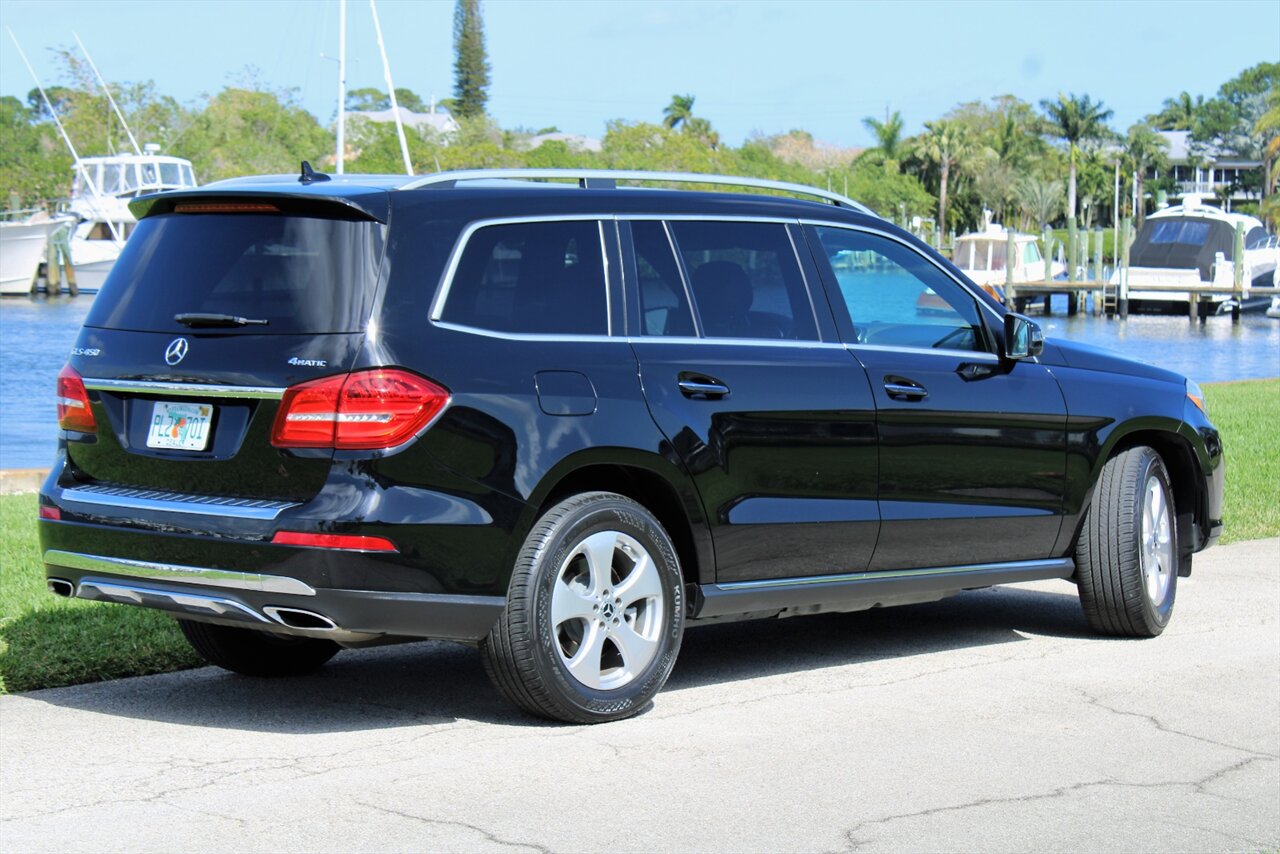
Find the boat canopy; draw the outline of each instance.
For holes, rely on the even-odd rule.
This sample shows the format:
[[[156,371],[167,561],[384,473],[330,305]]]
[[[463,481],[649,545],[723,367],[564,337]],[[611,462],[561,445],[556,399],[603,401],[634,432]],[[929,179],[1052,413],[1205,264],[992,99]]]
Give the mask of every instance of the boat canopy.
[[[80,162],[100,194],[106,196],[131,198],[140,195],[161,191],[194,188],[196,184],[190,161],[176,157],[153,154],[138,155],[119,155],[82,158]],[[80,169],[73,165],[72,199],[92,195],[93,191],[84,185]]]
[[[1131,252],[1131,266],[1138,267],[1177,269],[1198,268],[1202,281],[1212,280],[1212,266],[1219,251],[1228,259],[1233,257],[1234,230],[1230,224],[1220,220],[1194,216],[1150,217],[1139,231]]]

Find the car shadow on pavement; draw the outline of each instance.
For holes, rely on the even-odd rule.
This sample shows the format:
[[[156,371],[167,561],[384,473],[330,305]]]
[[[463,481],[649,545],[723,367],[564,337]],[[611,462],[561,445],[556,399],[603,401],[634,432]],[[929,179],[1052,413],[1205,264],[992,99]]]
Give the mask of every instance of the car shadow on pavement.
[[[317,674],[289,679],[251,679],[208,667],[187,671],[35,692],[26,696],[46,703],[109,715],[198,727],[304,734],[443,725],[466,720],[517,726],[558,726],[525,715],[506,702],[489,683],[475,649],[452,643],[422,642],[342,652]],[[812,617],[710,625],[688,631],[668,689],[676,690],[873,661],[1023,641],[1027,636],[1090,637],[1075,594],[1012,588],[996,588],[964,594],[936,603]]]

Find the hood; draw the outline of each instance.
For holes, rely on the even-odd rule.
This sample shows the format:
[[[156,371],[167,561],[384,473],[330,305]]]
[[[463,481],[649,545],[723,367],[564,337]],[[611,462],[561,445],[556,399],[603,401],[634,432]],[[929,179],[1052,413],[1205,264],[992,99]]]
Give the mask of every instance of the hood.
[[[1047,365],[1061,365],[1075,368],[1140,377],[1177,384],[1185,384],[1186,378],[1181,374],[1102,348],[1082,343],[1057,339],[1046,339],[1040,362]]]

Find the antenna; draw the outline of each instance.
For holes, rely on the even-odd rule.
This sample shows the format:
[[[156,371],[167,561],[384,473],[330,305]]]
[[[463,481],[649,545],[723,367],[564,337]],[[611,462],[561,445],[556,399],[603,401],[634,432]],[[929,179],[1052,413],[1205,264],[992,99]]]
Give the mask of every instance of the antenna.
[[[92,193],[94,199],[102,198],[102,195],[81,160],[35,72],[11,28],[6,28],[23,62],[33,79],[44,103],[50,114],[63,140],[70,152],[81,177]],[[90,200],[90,205],[94,212],[107,224],[115,243],[122,244],[123,240],[114,222],[101,214],[93,200]]]
[[[99,83],[124,129],[136,154],[141,156],[143,153],[124,116],[113,97],[109,87],[77,33],[73,31],[73,35],[97,78]]]
[[[405,168],[406,175],[413,176],[413,171],[395,92],[376,7],[376,0],[370,0],[370,5],[376,36],[384,71],[384,76],[388,87],[390,100]]]

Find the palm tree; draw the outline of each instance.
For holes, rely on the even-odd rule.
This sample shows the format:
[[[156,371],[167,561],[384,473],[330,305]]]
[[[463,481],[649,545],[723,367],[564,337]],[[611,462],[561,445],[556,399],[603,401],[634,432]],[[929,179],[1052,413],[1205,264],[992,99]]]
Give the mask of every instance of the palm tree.
[[[1056,135],[1068,142],[1069,152],[1068,216],[1074,218],[1076,213],[1077,169],[1076,161],[1079,144],[1083,141],[1098,139],[1107,135],[1106,121],[1113,115],[1113,111],[1105,108],[1102,102],[1093,102],[1088,95],[1077,97],[1060,93],[1056,101],[1044,100],[1041,104],[1054,128]]]
[[[959,123],[943,119],[925,123],[926,133],[918,138],[916,146],[918,157],[937,166],[939,170],[940,179],[938,229],[944,229],[948,226],[946,218],[948,197],[948,185],[952,168],[972,150],[966,127]]]
[[[1145,218],[1145,205],[1143,201],[1143,186],[1147,170],[1153,167],[1167,169],[1168,161],[1166,154],[1168,143],[1163,137],[1148,125],[1140,123],[1130,127],[1124,147],[1124,154],[1127,167],[1134,172],[1138,202],[1138,208],[1134,213],[1137,227],[1141,226]]]
[[[1148,117],[1149,122],[1156,130],[1177,130],[1188,131],[1192,129],[1204,105],[1204,99],[1202,95],[1194,98],[1188,93],[1183,91],[1175,98],[1165,99],[1160,112]]]
[[[1023,212],[1036,221],[1043,232],[1061,212],[1063,203],[1063,187],[1061,181],[1048,181],[1029,176],[1020,180],[1016,186],[1015,191]]]
[[[713,129],[709,120],[704,117],[691,117],[687,118],[683,127],[684,132],[698,139],[713,150],[718,149],[720,144],[719,134]]]
[[[862,124],[873,133],[877,140],[877,149],[883,154],[886,159],[897,161],[901,159],[902,130],[904,125],[900,112],[894,111],[891,115],[887,113],[885,121],[882,122],[872,117],[867,117],[862,120]]]
[[[693,117],[692,110],[695,97],[689,94],[683,95],[672,95],[671,103],[663,110],[664,117],[663,122],[664,126],[670,129],[674,129],[683,123],[687,123]]]

